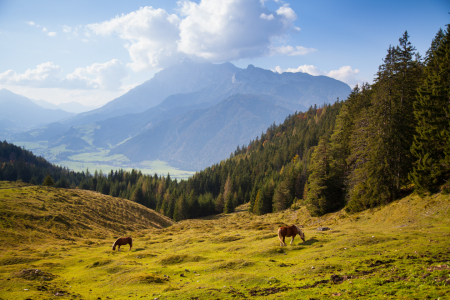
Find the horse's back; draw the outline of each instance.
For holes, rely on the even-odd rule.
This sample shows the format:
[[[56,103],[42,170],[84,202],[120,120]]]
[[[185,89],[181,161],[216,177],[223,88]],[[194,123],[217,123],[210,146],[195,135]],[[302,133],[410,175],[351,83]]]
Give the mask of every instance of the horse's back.
[[[122,245],[131,244],[132,242],[132,238],[130,237],[126,237],[124,238],[118,238],[115,243],[117,245]]]
[[[296,226],[294,225],[290,226],[281,227],[279,228],[278,232],[279,236],[281,234],[284,236],[290,237],[297,234]]]

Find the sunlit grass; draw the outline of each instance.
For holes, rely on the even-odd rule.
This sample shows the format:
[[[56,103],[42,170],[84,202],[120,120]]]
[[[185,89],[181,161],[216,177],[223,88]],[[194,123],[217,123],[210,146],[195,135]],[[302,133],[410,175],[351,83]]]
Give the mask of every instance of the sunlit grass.
[[[238,299],[245,298],[278,299],[430,299],[445,299],[449,298],[450,272],[450,197],[439,194],[422,199],[411,196],[381,208],[349,216],[342,211],[317,218],[310,217],[304,208],[263,216],[255,216],[248,213],[244,205],[234,214],[213,216],[199,220],[184,220],[166,228],[159,228],[148,225],[156,215],[147,215],[133,202],[85,191],[49,189],[2,182],[0,188],[1,233],[5,241],[0,247],[0,297],[7,299],[40,299],[51,298],[58,293],[65,295],[60,298],[87,299]],[[275,231],[282,224],[296,224],[305,226],[306,242],[296,237],[292,246],[280,247]],[[111,252],[111,245],[117,236],[133,236],[132,252],[127,245],[119,252]],[[316,231],[319,226],[330,227],[330,231]],[[23,271],[31,268],[40,270],[37,274]],[[43,219],[50,214],[52,219]]]

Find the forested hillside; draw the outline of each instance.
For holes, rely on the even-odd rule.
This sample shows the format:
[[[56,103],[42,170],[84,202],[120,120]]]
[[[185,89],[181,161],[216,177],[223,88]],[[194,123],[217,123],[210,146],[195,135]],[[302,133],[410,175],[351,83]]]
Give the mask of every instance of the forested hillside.
[[[144,175],[138,171],[126,172],[122,170],[106,174],[85,172],[75,173],[59,168],[38,165],[27,160],[28,152],[3,142],[2,147],[4,162],[0,174],[0,180],[18,180],[41,183],[45,174],[49,173],[55,180],[57,186],[89,189],[114,196],[130,199],[154,209],[176,220],[199,217],[222,212],[229,213],[239,204],[250,202],[250,211],[258,215],[283,210],[296,202],[300,205],[306,205],[313,215],[322,215],[345,206],[348,211],[356,212],[390,202],[414,189],[421,195],[442,189],[447,192],[450,173],[450,128],[449,124],[450,70],[450,25],[446,31],[439,30],[423,60],[409,41],[407,31],[399,40],[399,45],[389,48],[372,85],[366,84],[355,87],[348,100],[311,108],[307,111],[290,115],[278,127],[275,123],[248,145],[238,146],[228,159],[205,169],[187,180],[172,180],[170,176]],[[15,152],[15,159],[11,159],[11,152]]]

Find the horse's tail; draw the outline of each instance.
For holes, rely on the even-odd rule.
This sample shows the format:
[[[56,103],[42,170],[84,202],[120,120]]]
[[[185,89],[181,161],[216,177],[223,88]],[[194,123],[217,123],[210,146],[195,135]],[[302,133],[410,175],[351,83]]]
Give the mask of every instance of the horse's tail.
[[[283,243],[283,239],[281,231],[283,229],[279,228],[278,231],[278,236],[281,243]]]
[[[132,239],[133,238],[129,237],[130,251],[132,247]]]

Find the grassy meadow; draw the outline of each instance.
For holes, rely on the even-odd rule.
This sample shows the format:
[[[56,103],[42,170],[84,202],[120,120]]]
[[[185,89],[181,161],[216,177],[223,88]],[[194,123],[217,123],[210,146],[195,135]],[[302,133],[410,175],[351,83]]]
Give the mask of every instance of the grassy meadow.
[[[262,216],[248,214],[246,206],[239,207],[235,213],[174,223],[169,219],[130,201],[111,197],[88,191],[56,189],[11,182],[0,182],[0,299],[284,299],[450,299],[450,196],[439,194],[424,198],[412,195],[383,207],[351,215],[341,211],[316,218],[311,217],[304,207]],[[278,227],[287,224],[302,225],[306,236],[305,243],[297,236],[292,245],[281,247],[276,234]],[[111,245],[119,236],[133,236],[133,249],[123,245],[120,252],[111,252]],[[317,231],[318,227],[327,227],[331,230]]]

